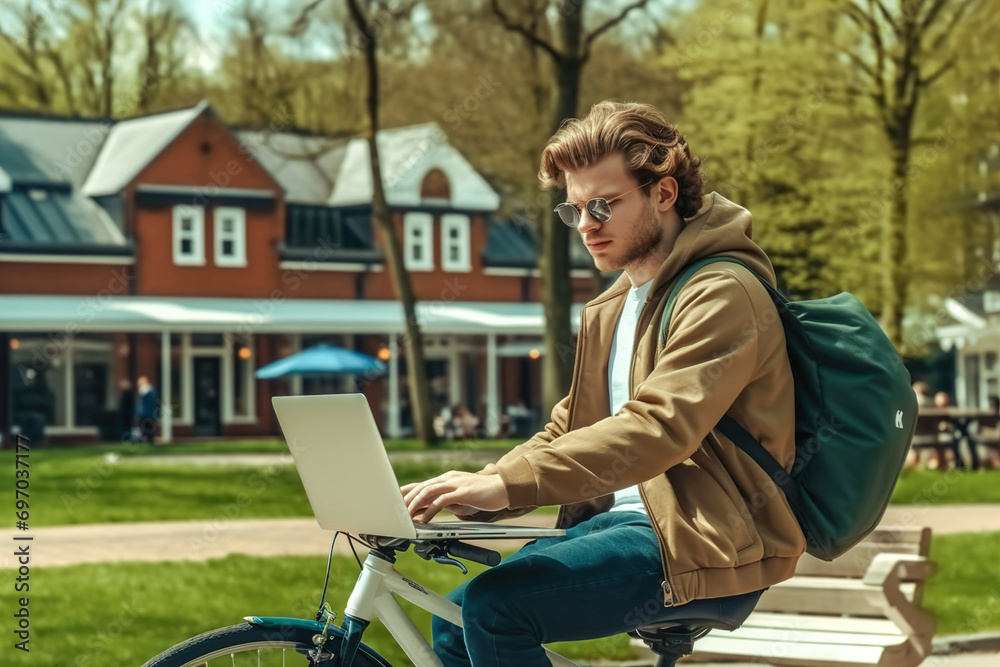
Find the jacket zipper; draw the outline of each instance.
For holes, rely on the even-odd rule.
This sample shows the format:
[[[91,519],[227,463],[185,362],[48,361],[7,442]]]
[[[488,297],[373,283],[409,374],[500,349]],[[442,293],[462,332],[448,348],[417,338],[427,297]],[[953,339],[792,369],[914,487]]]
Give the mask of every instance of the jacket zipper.
[[[663,566],[664,580],[661,585],[664,595],[664,607],[670,607],[675,606],[668,558],[664,546],[665,540],[660,530],[658,523],[652,519],[644,491],[640,483],[638,487],[643,504],[650,519],[650,523],[657,537],[658,545]]]
[[[652,520],[652,516],[641,484],[637,486],[647,514],[651,519],[650,523],[657,537],[658,545],[663,566],[664,580],[661,585],[664,595],[664,607],[674,607],[673,589],[670,580],[670,575],[667,555],[664,547],[665,541],[656,522]],[[631,357],[629,371],[629,397],[631,400],[633,389],[632,384],[633,372],[639,336],[638,326],[633,339],[633,353]],[[652,300],[652,296],[647,296],[637,319],[637,323],[641,321],[644,311]]]

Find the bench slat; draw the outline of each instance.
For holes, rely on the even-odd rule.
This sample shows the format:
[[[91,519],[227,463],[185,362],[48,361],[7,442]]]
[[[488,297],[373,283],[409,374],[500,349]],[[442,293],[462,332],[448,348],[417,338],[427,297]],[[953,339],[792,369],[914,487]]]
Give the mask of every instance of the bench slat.
[[[822,615],[804,615],[755,611],[746,620],[742,627],[813,630],[848,633],[885,635],[894,633],[899,634],[899,629],[893,621],[888,619],[860,618]]]
[[[890,634],[848,633],[823,630],[808,630],[791,627],[785,628],[760,628],[745,625],[728,635],[732,637],[781,643],[831,644],[835,645],[878,646],[882,647],[896,645],[906,641],[906,637],[897,631]]]
[[[773,586],[763,594],[756,608],[762,611],[772,611],[798,613],[835,614],[839,615],[884,617],[883,611],[869,602],[866,592],[871,589],[858,580],[832,577],[795,577]],[[916,583],[905,583],[900,586],[904,596],[909,600],[913,599]]]
[[[860,543],[845,554],[831,562],[825,561],[805,554],[799,559],[794,576],[817,576],[862,578],[875,556],[881,553],[894,553],[908,555],[919,555],[919,546],[912,544],[892,544]]]
[[[710,659],[722,656],[734,656],[760,660],[764,665],[771,659],[804,667],[823,667],[840,664],[861,664],[878,665],[881,661],[884,651],[883,647],[838,645],[832,644],[785,643],[777,644],[773,641],[746,639],[728,636],[724,633],[711,633],[695,644],[694,655],[699,659]]]

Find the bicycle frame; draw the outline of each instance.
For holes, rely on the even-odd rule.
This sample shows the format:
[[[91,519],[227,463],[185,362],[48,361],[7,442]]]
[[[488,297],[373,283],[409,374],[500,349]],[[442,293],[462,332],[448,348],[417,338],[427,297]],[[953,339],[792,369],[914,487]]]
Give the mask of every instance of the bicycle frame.
[[[345,645],[342,659],[356,648],[364,628],[371,621],[378,617],[416,667],[443,667],[441,663],[426,640],[396,600],[395,595],[459,627],[463,626],[461,608],[457,605],[400,574],[388,560],[372,551],[367,557],[357,583],[350,596],[345,609]],[[554,667],[578,667],[575,663],[545,648]]]

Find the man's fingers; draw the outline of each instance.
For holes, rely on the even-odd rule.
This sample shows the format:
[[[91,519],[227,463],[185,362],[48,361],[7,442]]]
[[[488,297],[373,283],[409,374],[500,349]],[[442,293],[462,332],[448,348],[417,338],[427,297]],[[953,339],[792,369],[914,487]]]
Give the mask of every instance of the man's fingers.
[[[420,512],[431,506],[434,501],[443,491],[440,485],[425,482],[419,490],[412,495],[407,502],[407,506],[411,516],[415,517]]]

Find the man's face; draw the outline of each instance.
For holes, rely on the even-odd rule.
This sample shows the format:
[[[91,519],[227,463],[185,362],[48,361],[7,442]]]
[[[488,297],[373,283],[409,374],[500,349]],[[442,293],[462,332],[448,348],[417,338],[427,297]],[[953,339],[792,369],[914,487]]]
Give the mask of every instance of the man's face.
[[[662,240],[663,230],[648,193],[636,190],[611,203],[612,218],[603,224],[595,221],[586,209],[586,201],[597,196],[610,200],[639,186],[626,167],[622,154],[612,154],[585,168],[566,174],[567,201],[577,204],[582,212],[577,228],[598,269],[605,272],[626,269],[641,262],[652,254]]]

